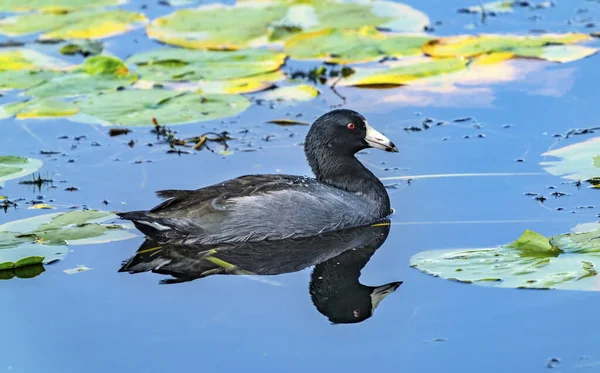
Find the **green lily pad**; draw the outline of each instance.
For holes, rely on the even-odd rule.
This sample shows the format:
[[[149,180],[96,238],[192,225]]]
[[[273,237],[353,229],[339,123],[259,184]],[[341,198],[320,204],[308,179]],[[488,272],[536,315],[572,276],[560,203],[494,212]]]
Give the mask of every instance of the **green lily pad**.
[[[249,46],[263,45],[275,40],[279,40],[301,31],[314,31],[327,28],[357,28],[364,25],[390,29],[394,31],[422,31],[429,21],[426,15],[406,5],[390,1],[330,0],[278,1],[240,1],[233,5],[212,4],[201,6],[195,9],[184,9],[154,20],[147,29],[147,35],[165,43],[193,49],[237,49]]]
[[[57,96],[66,97],[112,90],[130,85],[137,80],[137,74],[130,74],[125,64],[117,58],[99,55],[88,58],[72,72],[56,76],[26,91],[26,95],[38,97],[48,97]]]
[[[96,0],[92,1],[86,0],[3,0],[0,3],[0,12],[24,12],[33,10],[36,11],[48,13],[64,13],[87,8],[117,5],[124,2],[123,0]]]
[[[596,137],[583,142],[578,143],[549,151],[543,154],[543,156],[555,157],[560,159],[555,161],[546,161],[540,163],[543,168],[552,175],[559,176],[569,180],[580,181],[578,180],[586,181],[594,179],[600,179],[600,137]]]
[[[445,279],[484,286],[511,288],[554,289],[600,291],[600,284],[597,269],[600,264],[600,223],[592,223],[576,227],[571,233],[546,238],[532,231],[527,231],[513,244],[493,248],[426,251],[411,257],[411,266],[423,272]]]
[[[395,57],[422,55],[421,46],[433,38],[419,35],[408,35],[386,34],[379,32],[373,27],[368,26],[357,30],[328,29],[298,34],[286,40],[285,45],[285,52],[295,59],[323,59],[329,62],[338,63],[353,63],[374,61],[386,56]]]
[[[18,119],[53,117],[64,117],[73,115],[79,112],[79,108],[74,103],[51,97],[52,98],[35,99],[23,102],[7,104],[0,107],[0,119],[14,116]]]
[[[0,19],[0,33],[11,36],[19,36],[38,33],[42,33],[39,39],[99,39],[123,33],[141,25],[147,21],[146,17],[142,14],[121,10],[111,10],[93,9],[84,11],[61,13],[31,13]]]
[[[112,213],[95,210],[83,210],[58,213],[37,216],[0,225],[0,270],[10,269],[32,265],[50,263],[64,258],[68,252],[67,245],[77,245],[102,243],[128,239],[137,236],[121,225],[105,224],[104,222],[117,218]]]
[[[14,49],[0,50],[0,90],[5,89],[25,89],[36,85],[60,74],[60,71],[66,69],[69,65],[62,61],[43,54],[30,49],[20,48]]]
[[[565,34],[549,34],[537,36],[493,35],[489,34],[476,36],[466,35],[446,37],[432,40],[423,45],[423,52],[432,57],[439,58],[459,57],[464,58],[469,58],[487,54],[496,53],[506,54],[513,57],[536,58],[559,62],[568,62],[588,56],[596,52],[595,48],[582,47],[574,48],[559,47],[592,40],[592,37],[586,34],[569,33]]]
[[[41,168],[43,164],[40,160],[15,156],[8,156],[0,156],[0,186],[4,185],[5,181],[22,177],[31,174]]]
[[[250,77],[272,72],[278,70],[285,61],[285,54],[265,49],[250,49],[235,51],[203,51],[187,50],[179,48],[166,48],[134,55],[127,60],[127,64],[134,64],[138,73],[146,80],[161,82],[166,81],[193,81],[197,80],[210,81],[220,81]]]
[[[383,67],[379,68],[356,68],[354,74],[347,78],[341,80],[337,85],[346,86],[382,87],[389,86],[396,86],[409,84],[416,80],[460,71],[467,68],[467,60],[450,58],[438,59],[429,59],[421,58],[413,60],[404,61],[390,68]]]
[[[164,90],[124,90],[122,91],[110,92],[76,101],[81,113],[69,119],[76,121],[106,125],[143,126],[153,126],[152,118],[156,118],[162,125],[173,125],[205,121],[237,115],[249,107],[251,103],[246,97],[236,95],[203,94],[192,92],[176,92]]]

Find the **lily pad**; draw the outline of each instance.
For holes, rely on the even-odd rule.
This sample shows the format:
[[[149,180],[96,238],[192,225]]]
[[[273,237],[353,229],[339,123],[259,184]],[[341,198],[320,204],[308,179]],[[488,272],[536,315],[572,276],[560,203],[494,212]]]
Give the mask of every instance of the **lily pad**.
[[[103,49],[103,43],[96,41],[85,40],[81,41],[77,41],[64,45],[60,50],[60,54],[71,55],[80,54],[85,57],[90,56],[97,55],[101,53]]]
[[[260,75],[278,70],[284,63],[286,58],[285,54],[265,49],[250,49],[235,51],[203,51],[187,50],[179,48],[166,48],[134,55],[128,59],[126,63],[136,65],[137,72],[146,80],[161,82],[166,81],[220,81],[244,78]]]
[[[8,269],[32,265],[50,263],[65,257],[68,250],[66,245],[94,244],[129,239],[137,236],[121,225],[105,224],[104,222],[117,218],[112,213],[95,210],[83,210],[58,213],[37,216],[0,225],[0,269]]]
[[[484,11],[487,13],[497,14],[504,13],[513,13],[513,7],[516,5],[517,1],[513,0],[508,1],[504,0],[502,1],[495,1],[486,3],[479,5],[470,6],[465,8],[459,9],[459,12],[464,13],[481,13]]]
[[[550,34],[538,36],[494,35],[489,34],[476,36],[466,35],[448,37],[431,40],[423,46],[423,52],[432,57],[439,58],[458,57],[467,58],[494,53],[510,54],[514,57],[534,58],[543,59],[559,62],[567,62],[588,56],[596,52],[596,49],[583,47],[575,48],[557,48],[557,46],[572,44],[591,40],[593,38],[586,34],[568,33],[570,34]]]
[[[356,28],[363,26],[381,27],[395,31],[422,31],[429,21],[426,15],[406,5],[390,1],[368,0],[327,0],[289,1],[240,1],[233,5],[212,4],[201,6],[195,9],[184,9],[154,20],[147,29],[148,36],[169,44],[195,49],[237,49],[249,46],[263,45],[275,40],[280,40],[297,32],[304,31],[314,31],[327,28]]]
[[[116,5],[126,2],[122,0],[96,0],[92,1],[86,0],[3,0],[0,4],[0,12],[24,12],[33,10],[36,11],[48,13],[64,13],[87,8]]]
[[[227,117],[239,114],[250,106],[250,102],[246,97],[236,95],[203,94],[192,92],[176,92],[164,90],[124,90],[122,91],[110,92],[76,101],[82,113],[71,118],[72,120],[105,125],[144,126],[153,126],[153,118],[163,125],[173,125],[205,121]]]
[[[62,61],[43,54],[30,49],[20,48],[18,49],[10,49],[0,51],[0,89],[22,89],[34,86],[59,74],[59,71],[66,69],[69,65]]]
[[[354,63],[374,61],[386,56],[393,57],[413,56],[422,54],[421,48],[424,43],[432,39],[431,37],[419,35],[409,35],[387,34],[382,33],[373,27],[367,26],[358,30],[328,29],[298,34],[285,41],[285,52],[295,59],[322,59],[334,63]]]
[[[579,181],[580,180],[586,181],[596,179],[600,179],[600,137],[596,137],[583,142],[578,143],[549,151],[542,155],[545,156],[560,158],[559,160],[542,162],[540,164],[548,172],[553,175],[562,177],[569,180]]]
[[[125,64],[117,58],[99,55],[87,58],[82,65],[75,68],[73,72],[56,76],[26,91],[27,95],[39,97],[48,97],[57,96],[66,97],[112,90],[130,85],[137,80],[137,74],[129,74],[129,70]]]
[[[287,86],[278,88],[268,91],[261,95],[261,99],[267,100],[278,101],[296,101],[298,102],[309,101],[313,99],[319,95],[319,91],[314,87],[310,85],[306,84],[299,84],[301,85]]]
[[[600,264],[600,223],[592,223],[577,227],[570,233],[546,238],[532,231],[526,231],[515,243],[494,248],[428,251],[417,254],[411,258],[411,266],[426,273],[445,279],[485,286],[511,288],[554,289],[600,291],[600,284],[597,269]]]
[[[94,9],[75,12],[59,13],[31,13],[9,17],[0,20],[0,33],[11,36],[19,36],[38,33],[42,33],[39,39],[99,39],[123,33],[141,25],[147,21],[146,17],[142,14],[121,10],[110,10]]]
[[[354,74],[347,78],[340,81],[337,85],[348,86],[380,87],[404,85],[423,78],[432,77],[455,72],[463,70],[467,68],[467,60],[450,58],[436,59],[419,58],[413,60],[403,61],[390,68],[383,67],[379,68],[356,68]]]
[[[62,117],[74,115],[79,112],[79,108],[74,103],[65,101],[57,98],[46,98],[42,99],[37,99],[16,103],[7,104],[0,107],[0,119],[14,116],[18,119],[54,117]]]
[[[0,186],[4,185],[5,181],[22,177],[31,174],[41,168],[43,164],[40,160],[16,156],[0,156]]]

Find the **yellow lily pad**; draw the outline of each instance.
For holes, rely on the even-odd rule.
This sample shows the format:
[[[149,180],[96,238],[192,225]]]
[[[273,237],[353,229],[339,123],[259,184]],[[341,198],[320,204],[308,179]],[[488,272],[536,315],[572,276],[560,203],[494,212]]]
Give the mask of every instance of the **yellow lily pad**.
[[[135,65],[138,73],[146,80],[159,82],[168,81],[193,81],[197,80],[208,81],[218,81],[250,77],[275,71],[279,69],[284,63],[286,58],[285,54],[265,49],[250,49],[234,51],[203,51],[187,50],[179,48],[166,48],[133,55],[126,62]]]
[[[184,9],[154,20],[147,28],[148,36],[166,43],[193,49],[237,49],[249,46],[263,45],[275,40],[281,40],[297,32],[304,31],[314,31],[327,28],[357,28],[361,26],[371,26],[388,28],[394,31],[421,31],[429,21],[426,15],[406,5],[390,1],[373,0],[369,1],[351,0],[263,1],[239,1],[234,5],[211,4],[201,6],[195,9]]]
[[[373,27],[367,26],[358,30],[328,29],[298,34],[286,40],[285,45],[285,52],[295,59],[323,59],[329,62],[344,64],[374,61],[386,56],[398,57],[420,55],[423,44],[433,38],[422,35],[409,35],[387,34],[381,33]]]
[[[143,14],[120,10],[107,10],[95,9],[76,12],[60,13],[32,13],[8,17],[0,20],[0,33],[11,36],[17,36],[40,33],[40,39],[99,39],[123,33],[143,24],[148,20]]]
[[[379,87],[406,85],[416,80],[460,71],[467,68],[467,61],[462,59],[447,58],[441,59],[434,59],[420,58],[414,60],[404,61],[391,68],[356,68],[354,74],[347,78],[340,81],[337,85],[348,86]]]
[[[319,95],[319,91],[314,87],[310,85],[306,84],[300,84],[298,85],[281,87],[266,92],[260,97],[265,100],[280,101],[296,101],[298,102],[309,101],[313,99]]]
[[[590,48],[557,48],[557,46],[577,43],[592,40],[590,36],[586,34],[569,33],[571,34],[551,34],[536,36],[496,35],[489,34],[476,36],[466,35],[448,37],[431,40],[423,46],[423,52],[431,57],[440,58],[456,57],[469,58],[487,54],[497,53],[510,54],[514,57],[520,57],[546,59],[559,62],[570,61],[590,55],[597,50]]]
[[[76,101],[82,113],[70,118],[70,120],[103,125],[145,126],[153,126],[153,118],[163,125],[173,125],[205,121],[237,115],[247,109],[250,105],[250,101],[245,97],[238,95],[203,94],[192,92],[176,92],[165,90],[125,90],[110,92]]]
[[[16,12],[37,11],[47,13],[64,13],[87,8],[109,6],[123,4],[126,1],[120,0],[96,0],[92,1],[88,0],[3,0],[0,3],[0,12]]]

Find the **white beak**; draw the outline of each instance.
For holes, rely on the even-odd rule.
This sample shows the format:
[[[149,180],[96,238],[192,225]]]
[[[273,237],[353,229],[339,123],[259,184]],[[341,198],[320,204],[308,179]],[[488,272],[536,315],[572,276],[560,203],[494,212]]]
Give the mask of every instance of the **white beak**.
[[[398,152],[397,147],[389,139],[373,128],[366,122],[366,134],[365,139],[367,143],[370,147],[379,149],[384,150],[390,152]]]

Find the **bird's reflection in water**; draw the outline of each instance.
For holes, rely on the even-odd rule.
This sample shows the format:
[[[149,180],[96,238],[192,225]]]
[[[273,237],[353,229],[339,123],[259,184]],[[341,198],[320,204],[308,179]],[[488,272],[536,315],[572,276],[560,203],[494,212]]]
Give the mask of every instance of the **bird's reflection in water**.
[[[394,292],[403,282],[393,282],[380,286],[367,286],[360,283],[359,279],[362,269],[387,238],[390,227],[389,220],[370,226],[353,228],[309,237],[285,240],[216,245],[183,245],[159,244],[149,238],[143,243],[134,256],[124,263],[119,271],[133,274],[150,271],[155,273],[173,276],[168,279],[163,279],[160,283],[169,284],[191,281],[216,274],[239,275],[275,275],[299,271],[315,265],[311,276],[309,288],[312,301],[319,312],[329,318],[332,323],[355,323],[363,321],[371,317],[375,309],[386,296]]]

